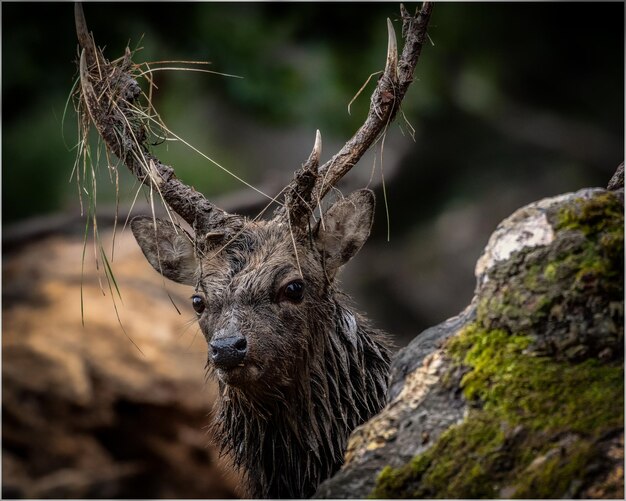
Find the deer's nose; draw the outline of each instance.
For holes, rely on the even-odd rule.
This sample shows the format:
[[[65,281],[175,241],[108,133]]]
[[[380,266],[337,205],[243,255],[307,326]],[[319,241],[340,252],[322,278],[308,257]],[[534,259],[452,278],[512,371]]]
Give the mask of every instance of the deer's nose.
[[[234,336],[222,337],[210,341],[211,357],[216,367],[226,369],[232,368],[241,364],[247,352],[247,341],[245,337],[239,334]]]

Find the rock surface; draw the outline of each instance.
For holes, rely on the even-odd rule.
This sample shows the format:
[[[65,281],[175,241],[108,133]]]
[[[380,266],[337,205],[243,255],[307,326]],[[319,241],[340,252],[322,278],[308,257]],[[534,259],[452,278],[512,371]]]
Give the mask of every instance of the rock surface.
[[[623,498],[623,411],[624,407],[623,338],[624,225],[623,182],[612,190],[588,189],[536,202],[515,212],[498,226],[476,266],[477,287],[473,301],[462,314],[423,332],[394,358],[388,404],[378,416],[352,432],[343,469],[318,488],[317,498],[431,498],[590,497]]]
[[[124,330],[119,324],[104,273],[98,280],[91,244],[87,245],[82,290],[84,309],[84,327],[81,318],[81,261],[84,247],[80,238],[50,237],[3,256],[2,406],[2,497],[51,498],[124,497],[162,498],[173,497],[234,497],[237,480],[225,467],[206,430],[216,389],[204,379],[206,344],[195,325],[195,317],[189,306],[187,288],[167,283],[149,267],[128,231],[117,235],[113,265],[122,300],[113,292]],[[172,301],[183,311],[181,316],[174,307]],[[104,244],[110,249],[110,234]]]

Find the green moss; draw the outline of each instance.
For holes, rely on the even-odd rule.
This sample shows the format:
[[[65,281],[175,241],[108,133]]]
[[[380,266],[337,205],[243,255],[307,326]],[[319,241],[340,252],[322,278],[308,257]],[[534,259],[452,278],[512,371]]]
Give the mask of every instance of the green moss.
[[[596,455],[591,440],[580,439],[566,450],[559,447],[552,448],[545,456],[540,456],[537,466],[528,468],[524,473],[524,480],[512,490],[512,497],[521,498],[553,498],[557,492],[562,497],[572,497],[573,480],[582,478],[592,458]]]
[[[609,349],[616,359],[623,351],[623,313],[611,310],[611,304],[623,301],[624,264],[623,253],[624,220],[622,203],[613,193],[598,193],[590,198],[576,198],[549,210],[547,216],[556,232],[554,242],[548,246],[525,249],[512,255],[508,260],[495,265],[489,274],[489,279],[480,292],[477,313],[479,323],[489,330],[503,329],[509,332],[533,336],[533,348],[539,352],[579,361]],[[582,332],[578,339],[571,339],[570,333]]]
[[[617,366],[604,364],[592,358],[580,364],[560,363],[548,357],[537,357],[526,355],[525,351],[533,340],[529,336],[511,335],[501,330],[484,331],[475,325],[467,328],[464,333],[450,342],[449,352],[456,361],[473,369],[462,378],[461,385],[466,399],[482,401],[484,410],[495,412],[499,418],[513,425],[521,424],[532,430],[552,431],[559,432],[565,429],[572,432],[584,434],[612,414],[618,420],[608,425],[620,425],[622,421],[622,403],[616,409],[616,402],[623,401],[623,393],[612,399],[615,389],[623,388],[623,369],[621,365]]]
[[[592,358],[577,365],[544,357],[531,357],[525,352],[533,340],[527,336],[511,335],[502,330],[484,331],[475,323],[449,342],[447,349],[455,366],[462,365],[472,368],[460,381],[464,396],[472,405],[469,415],[462,423],[447,430],[430,449],[400,469],[384,468],[371,495],[376,498],[403,497],[481,498],[498,496],[505,486],[507,497],[557,497],[567,494],[573,480],[584,479],[586,469],[596,456],[593,441],[609,431],[623,427],[623,366],[615,364],[604,365]],[[562,437],[569,437],[567,444],[563,445]],[[541,465],[533,467],[533,460]]]
[[[559,208],[554,219],[554,227],[558,230],[576,230],[581,231],[587,236],[592,236],[607,229],[611,232],[617,230],[616,226],[616,222],[622,221],[622,229],[621,231],[623,243],[623,215],[624,209],[623,204],[619,198],[613,193],[609,191],[597,194],[590,198],[580,198]]]
[[[554,263],[548,263],[544,269],[543,271],[543,275],[544,279],[548,281],[552,281],[556,279],[557,277],[558,266]]]
[[[623,278],[624,268],[623,256],[624,252],[624,207],[620,199],[613,192],[605,192],[588,199],[580,198],[561,208],[551,218],[556,230],[579,231],[587,237],[587,244],[581,251],[580,270],[576,277],[580,283],[587,273],[598,278]]]

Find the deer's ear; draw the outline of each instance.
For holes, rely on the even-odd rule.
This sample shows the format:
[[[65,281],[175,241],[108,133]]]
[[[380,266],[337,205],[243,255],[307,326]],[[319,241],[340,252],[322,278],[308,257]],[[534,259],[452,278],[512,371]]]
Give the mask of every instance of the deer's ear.
[[[145,256],[155,270],[167,278],[176,282],[189,285],[194,285],[198,268],[191,237],[181,228],[174,225],[168,221],[141,216],[133,218],[130,225],[132,232]]]
[[[373,191],[366,189],[354,192],[349,196],[338,201],[328,209],[318,223],[314,231],[316,245],[324,257],[325,268],[328,276],[332,278],[340,266],[349,261],[360,249],[370,235],[374,215],[375,199]]]

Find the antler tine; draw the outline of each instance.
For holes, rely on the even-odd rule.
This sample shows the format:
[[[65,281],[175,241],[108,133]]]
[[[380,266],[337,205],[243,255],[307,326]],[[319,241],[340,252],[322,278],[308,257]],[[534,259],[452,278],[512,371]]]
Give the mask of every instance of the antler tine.
[[[87,64],[90,66],[96,61],[97,56],[93,41],[88,30],[81,2],[76,2],[74,6],[74,12],[77,37],[81,48],[86,52],[85,56]]]
[[[297,231],[306,229],[306,224],[313,209],[311,201],[311,197],[318,175],[318,170],[321,154],[322,142],[320,130],[317,130],[313,149],[307,160],[300,169],[295,174],[294,179],[286,189],[285,200],[285,204],[277,209],[273,215],[277,219],[287,217],[291,227]]]
[[[313,149],[305,165],[304,164],[304,169],[309,170],[316,172],[319,166],[321,155],[322,142],[320,130],[316,130],[316,135]]]
[[[392,84],[398,84],[398,55],[396,34],[391,20],[387,17],[388,37],[388,47],[386,65],[384,72],[384,77],[388,78]]]
[[[107,149],[119,158],[140,182],[160,193],[164,201],[189,224],[195,229],[197,240],[202,236],[217,229],[221,230],[227,238],[241,227],[243,220],[240,216],[230,215],[213,205],[202,195],[176,178],[173,168],[162,163],[147,150],[146,141],[148,136],[135,103],[141,94],[141,89],[130,72],[133,66],[130,61],[130,54],[127,50],[121,66],[111,63],[104,58],[89,33],[81,4],[77,3],[75,7],[75,20],[78,39],[82,48],[79,66],[81,85],[81,98],[88,115],[83,115],[94,125],[106,144]],[[92,71],[96,61],[101,71]]]

